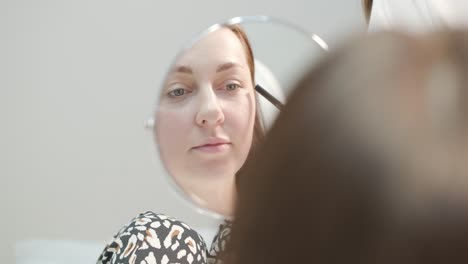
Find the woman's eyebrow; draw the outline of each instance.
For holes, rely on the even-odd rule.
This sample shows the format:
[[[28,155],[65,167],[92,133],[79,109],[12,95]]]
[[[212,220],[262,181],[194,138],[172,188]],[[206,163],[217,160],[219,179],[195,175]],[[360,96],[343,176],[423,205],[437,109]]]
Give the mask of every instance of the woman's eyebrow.
[[[183,65],[179,66],[175,66],[173,70],[174,73],[180,73],[193,74],[193,70],[188,66]]]
[[[243,66],[240,64],[233,62],[229,62],[222,64],[218,66],[216,71],[217,73],[223,71],[236,67],[238,67],[242,68]]]

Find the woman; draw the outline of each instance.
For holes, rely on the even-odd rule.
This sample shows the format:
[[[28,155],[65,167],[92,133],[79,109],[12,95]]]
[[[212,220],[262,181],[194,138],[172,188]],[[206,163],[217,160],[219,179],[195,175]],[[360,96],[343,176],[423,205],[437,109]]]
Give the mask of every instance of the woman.
[[[412,37],[399,33],[380,33],[363,37],[330,55],[300,82],[262,145],[247,163],[238,183],[238,200],[231,235],[224,257],[226,264],[291,263],[413,263],[468,263],[468,176],[468,78],[468,32],[443,32],[426,36]]]
[[[161,94],[156,116],[155,133],[164,165],[180,187],[196,201],[201,201],[204,207],[225,215],[232,215],[233,204],[236,197],[235,175],[248,157],[250,151],[263,136],[263,126],[258,115],[254,83],[254,60],[251,47],[245,34],[239,26],[226,26],[210,33],[177,58],[166,80]],[[186,224],[165,215],[146,212],[133,219],[128,226],[123,227],[104,250],[97,263],[174,263],[207,263],[206,246],[200,235]],[[223,249],[224,230],[231,224],[227,221],[220,228],[220,232],[213,243],[208,259],[210,263],[216,262],[217,252]]]
[[[183,190],[195,201],[202,201],[204,207],[221,214],[231,216],[235,192],[235,175],[245,161],[252,145],[262,136],[262,127],[256,112],[256,103],[254,86],[254,62],[252,52],[245,34],[239,27],[226,27],[217,30],[204,37],[178,58],[166,80],[167,85],[163,89],[156,116],[155,132],[162,160],[169,173]]]

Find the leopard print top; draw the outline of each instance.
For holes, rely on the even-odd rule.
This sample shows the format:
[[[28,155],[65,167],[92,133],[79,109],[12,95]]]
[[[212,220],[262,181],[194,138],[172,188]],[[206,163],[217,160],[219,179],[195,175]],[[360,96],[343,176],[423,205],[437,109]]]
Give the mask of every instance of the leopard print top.
[[[212,243],[210,250],[207,254],[208,260],[208,264],[222,264],[222,254],[225,250],[226,244],[230,237],[231,230],[232,226],[232,222],[227,220],[225,220],[219,227],[218,233],[215,236]]]
[[[207,264],[207,249],[203,238],[194,230],[184,223],[173,218],[160,214],[156,214],[152,212],[147,212],[141,214],[133,219],[128,225],[123,227],[113,238],[104,249],[97,262],[99,264],[116,264],[120,263],[139,264],[167,264],[171,263],[190,264]]]

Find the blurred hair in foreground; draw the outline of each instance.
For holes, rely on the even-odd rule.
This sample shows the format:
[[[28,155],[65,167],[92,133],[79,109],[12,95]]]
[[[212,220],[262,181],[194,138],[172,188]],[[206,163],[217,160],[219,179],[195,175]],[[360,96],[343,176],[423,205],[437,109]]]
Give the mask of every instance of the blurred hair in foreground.
[[[225,257],[226,264],[267,263],[363,263],[468,263],[468,78],[468,32],[441,32],[423,36],[410,36],[400,33],[384,32],[361,37],[350,42],[330,55],[306,75],[296,88],[263,145],[256,151],[238,180],[238,199],[232,235]]]

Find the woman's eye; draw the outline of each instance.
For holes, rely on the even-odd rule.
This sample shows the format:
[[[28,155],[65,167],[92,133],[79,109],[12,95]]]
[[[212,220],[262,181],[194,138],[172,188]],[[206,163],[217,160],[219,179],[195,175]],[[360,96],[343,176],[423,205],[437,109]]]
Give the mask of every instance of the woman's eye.
[[[241,87],[239,86],[241,85],[234,83],[230,83],[225,86],[226,88],[226,90],[231,91],[233,91]]]
[[[178,97],[182,96],[188,92],[186,89],[180,88],[176,88],[178,89],[175,89],[169,92],[168,95],[174,97]]]

